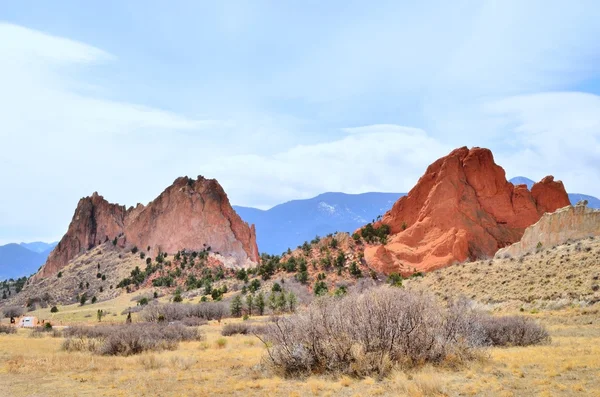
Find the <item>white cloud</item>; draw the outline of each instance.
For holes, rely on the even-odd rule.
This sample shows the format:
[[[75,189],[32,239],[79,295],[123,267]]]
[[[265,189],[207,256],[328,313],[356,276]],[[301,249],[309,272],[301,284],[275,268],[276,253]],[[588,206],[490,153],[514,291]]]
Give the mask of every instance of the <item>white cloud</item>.
[[[498,161],[504,163],[509,175],[517,175],[527,170],[530,177],[538,179],[548,174],[553,174],[558,178],[563,180],[568,191],[600,196],[600,96],[577,92],[554,92],[506,98],[490,104],[485,108],[489,113],[499,117],[504,121],[505,129],[515,130],[515,134],[506,137],[506,142],[511,149],[501,154]]]
[[[234,156],[205,165],[205,169],[218,178],[232,197],[247,200],[251,204],[263,207],[293,199],[310,197],[326,191],[337,191],[351,193],[374,191],[406,192],[414,185],[431,161],[448,153],[451,148],[440,143],[426,134],[423,130],[395,125],[373,125],[356,128],[348,128],[344,130],[347,134],[339,139],[329,142],[310,145],[299,145],[288,150],[269,156],[250,155],[242,156]]]
[[[458,146],[489,146],[509,176],[524,175],[537,179],[551,172],[565,181],[568,190],[600,195],[598,128],[600,109],[597,95],[562,92],[600,75],[599,8],[595,2],[560,3],[508,1],[466,1],[405,5],[393,2],[381,7],[348,4],[342,11],[330,4],[332,13],[308,25],[316,16],[298,6],[234,8],[235,15],[223,9],[218,19],[207,10],[202,23],[196,23],[198,12],[183,14],[177,7],[145,8],[131,20],[131,31],[95,32],[106,41],[123,39],[136,47],[108,51],[77,41],[0,22],[0,149],[0,183],[10,194],[0,195],[0,240],[57,238],[66,228],[78,199],[97,190],[111,200],[129,205],[150,200],[179,175],[203,175],[219,179],[235,204],[266,207],[288,200],[325,192],[408,191],[431,162]],[[165,98],[170,110],[148,105],[139,84]],[[127,83],[139,71],[147,72],[131,87]]]

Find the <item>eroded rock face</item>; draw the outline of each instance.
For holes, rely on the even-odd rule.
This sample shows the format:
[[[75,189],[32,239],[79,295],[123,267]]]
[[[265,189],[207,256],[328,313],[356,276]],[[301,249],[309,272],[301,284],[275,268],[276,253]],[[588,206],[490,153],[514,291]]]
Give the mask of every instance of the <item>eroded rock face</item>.
[[[179,178],[156,198],[146,206],[139,204],[128,209],[122,206],[110,203],[96,193],[80,200],[67,232],[50,255],[46,263],[34,277],[43,278],[56,273],[78,255],[107,240],[117,239],[118,245],[130,247],[137,246],[143,249],[150,246],[153,253],[163,252],[172,253],[183,249],[198,250],[210,247],[213,252],[217,252],[227,259],[226,263],[235,266],[246,266],[259,261],[259,256],[254,225],[250,226],[241,219],[232,208],[225,192],[216,180],[200,177],[196,180],[185,177]]]
[[[539,221],[526,229],[523,236],[520,241],[500,250],[496,253],[496,257],[502,257],[509,255],[514,257],[522,255],[526,253],[535,251],[539,245],[544,248],[565,243],[568,239],[576,240],[593,236],[600,236],[600,210],[588,208],[585,203],[579,203],[575,206],[568,206],[551,213],[544,214]]]
[[[544,213],[569,205],[569,199],[562,183],[549,176],[534,185],[530,193],[525,185],[514,185],[506,180],[504,169],[495,164],[491,150],[476,147],[471,149],[464,147],[454,151],[430,165],[415,187],[404,197],[400,198],[375,226],[386,224],[390,226],[391,233],[387,244],[366,247],[365,258],[369,265],[384,273],[397,272],[409,274],[415,271],[429,271],[469,259],[492,257],[498,249],[519,241],[526,227],[538,221]]]

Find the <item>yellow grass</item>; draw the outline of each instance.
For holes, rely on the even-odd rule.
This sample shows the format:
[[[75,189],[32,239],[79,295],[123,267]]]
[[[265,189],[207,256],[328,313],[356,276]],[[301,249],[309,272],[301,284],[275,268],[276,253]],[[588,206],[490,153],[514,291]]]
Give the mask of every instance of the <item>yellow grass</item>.
[[[260,396],[268,395],[297,396],[434,396],[442,395],[495,396],[563,396],[600,395],[600,324],[597,311],[590,309],[571,309],[536,315],[550,330],[554,340],[547,346],[519,348],[490,349],[488,358],[456,370],[444,368],[427,367],[407,373],[396,370],[386,379],[313,376],[305,380],[283,379],[274,375],[260,365],[265,349],[254,336],[237,335],[232,337],[221,337],[220,332],[225,323],[238,320],[227,320],[220,324],[215,322],[201,327],[207,337],[206,341],[181,343],[176,351],[155,352],[131,357],[112,357],[96,356],[86,353],[70,353],[61,351],[62,338],[30,338],[28,330],[21,330],[15,335],[0,335],[0,394],[6,397],[40,395],[71,396],[198,396],[221,395]],[[228,342],[220,347],[217,341],[222,338]]]
[[[554,247],[544,247],[538,251],[522,257],[514,258],[498,258],[454,265],[429,273],[424,276],[404,281],[407,288],[423,289],[434,292],[444,298],[462,295],[481,303],[517,310],[521,308],[527,312],[565,307],[573,304],[577,305],[581,301],[600,300],[600,238],[590,238]]]

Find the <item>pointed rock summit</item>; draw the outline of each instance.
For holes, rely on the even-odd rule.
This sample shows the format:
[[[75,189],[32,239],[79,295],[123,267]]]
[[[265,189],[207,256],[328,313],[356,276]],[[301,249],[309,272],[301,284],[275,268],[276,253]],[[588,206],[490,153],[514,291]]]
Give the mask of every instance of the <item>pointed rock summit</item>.
[[[242,220],[232,208],[225,192],[217,181],[199,176],[196,180],[185,177],[178,178],[155,199],[146,206],[139,204],[135,207],[126,208],[116,204],[111,204],[95,192],[92,196],[83,198],[79,202],[67,232],[49,256],[46,263],[34,277],[39,279],[56,273],[78,255],[104,242],[116,240],[121,247],[138,247],[146,251],[148,246],[153,254],[160,252],[173,253],[183,249],[200,250],[210,247],[212,252],[221,254],[226,264],[234,266],[246,266],[259,261],[259,256],[254,225],[250,226]]]
[[[368,246],[365,250],[365,259],[369,265],[384,273],[399,272],[409,275],[415,271],[429,271],[469,259],[492,257],[498,250],[520,240],[526,228],[538,221],[545,212],[551,212],[570,204],[563,183],[548,175],[528,190],[526,185],[514,185],[506,180],[504,169],[497,165],[490,150],[476,147],[470,149],[462,147],[439,159],[429,166],[414,188],[404,197],[400,198],[374,227],[386,224],[390,226],[390,235],[386,245]]]

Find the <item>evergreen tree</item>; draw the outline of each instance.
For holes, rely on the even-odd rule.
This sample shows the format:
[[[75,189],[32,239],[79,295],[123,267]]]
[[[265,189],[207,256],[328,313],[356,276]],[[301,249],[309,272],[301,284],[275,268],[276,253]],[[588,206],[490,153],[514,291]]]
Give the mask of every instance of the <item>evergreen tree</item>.
[[[274,313],[275,313],[278,306],[277,300],[276,293],[271,293],[268,298],[268,306],[270,310]]]
[[[277,310],[281,312],[285,312],[287,309],[287,301],[285,292],[281,292],[276,295],[276,304]]]
[[[293,313],[296,311],[297,305],[297,299],[296,295],[292,292],[290,291],[287,298],[287,301],[289,309],[290,312]]]
[[[240,295],[236,295],[231,302],[230,308],[231,312],[232,317],[241,317],[243,308],[242,300]]]
[[[264,313],[265,305],[265,301],[263,292],[262,291],[257,294],[257,295],[254,302],[255,306],[258,311],[258,312],[261,317]]]
[[[246,297],[246,307],[247,313],[250,317],[252,314],[252,310],[254,306],[254,295],[252,294],[248,294]]]

